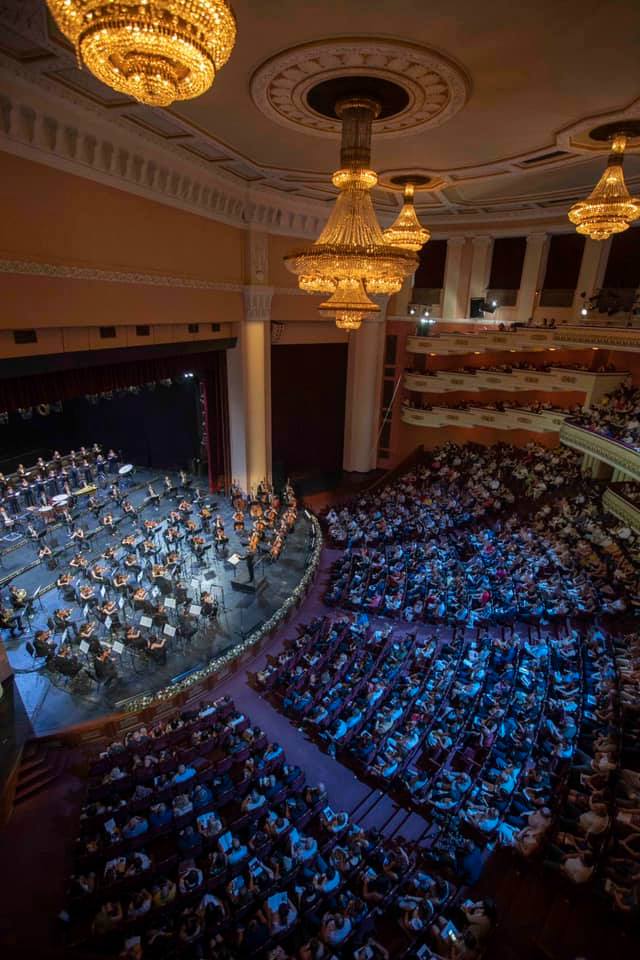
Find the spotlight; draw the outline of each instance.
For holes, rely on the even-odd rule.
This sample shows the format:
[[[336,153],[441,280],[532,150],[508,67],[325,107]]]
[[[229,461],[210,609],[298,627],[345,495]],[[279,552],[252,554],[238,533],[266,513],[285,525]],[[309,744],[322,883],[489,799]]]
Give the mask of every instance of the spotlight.
[[[491,306],[495,309],[498,305],[497,299],[496,301],[495,299],[491,301]]]
[[[581,312],[581,316],[585,317],[588,316],[588,310],[586,306],[583,306],[581,309],[580,314]]]
[[[415,307],[411,305],[408,310],[409,316],[415,316],[416,314],[416,309]]]
[[[185,380],[186,379],[193,379],[195,375],[193,372],[188,371],[183,374]]]

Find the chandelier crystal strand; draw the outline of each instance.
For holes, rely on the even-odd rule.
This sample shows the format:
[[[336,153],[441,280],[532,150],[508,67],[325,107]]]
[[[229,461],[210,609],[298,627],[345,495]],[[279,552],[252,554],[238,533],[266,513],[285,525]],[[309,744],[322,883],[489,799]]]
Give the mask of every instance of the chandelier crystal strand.
[[[633,221],[640,217],[640,199],[630,196],[624,179],[623,168],[624,151],[627,141],[625,135],[617,135],[613,140],[611,152],[608,159],[607,167],[594,189],[587,199],[574,204],[569,211],[568,218],[576,227],[577,232],[587,236],[594,240],[604,240],[627,229]]]
[[[399,291],[405,277],[415,272],[418,263],[415,250],[386,242],[373,207],[371,191],[379,179],[370,167],[371,135],[372,123],[379,111],[379,105],[369,98],[354,96],[336,104],[336,112],[342,121],[341,167],[331,178],[339,193],[326,225],[314,244],[285,258],[286,266],[297,276],[300,288],[307,292],[333,294],[318,308],[323,315],[335,318],[337,325],[346,329],[357,329],[366,317],[380,311],[366,294],[390,294]]]
[[[404,187],[404,204],[394,223],[383,231],[384,240],[389,245],[418,252],[430,239],[430,231],[419,222],[414,204],[414,184],[409,182]]]
[[[150,106],[165,107],[175,101],[197,97],[211,87],[218,71],[228,60],[236,41],[236,24],[234,16],[225,0],[47,0],[50,11],[62,33],[73,43],[79,60],[101,81],[112,88]]]

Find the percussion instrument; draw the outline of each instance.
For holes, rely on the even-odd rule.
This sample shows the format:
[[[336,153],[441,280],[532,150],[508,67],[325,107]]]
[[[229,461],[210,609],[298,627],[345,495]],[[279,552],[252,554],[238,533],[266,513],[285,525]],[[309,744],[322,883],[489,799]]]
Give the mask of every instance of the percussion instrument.
[[[88,484],[77,490],[75,494],[80,495],[95,493],[97,489],[96,485],[92,484]]]
[[[120,476],[125,477],[129,475],[133,470],[133,464],[126,464],[119,468],[118,473]]]

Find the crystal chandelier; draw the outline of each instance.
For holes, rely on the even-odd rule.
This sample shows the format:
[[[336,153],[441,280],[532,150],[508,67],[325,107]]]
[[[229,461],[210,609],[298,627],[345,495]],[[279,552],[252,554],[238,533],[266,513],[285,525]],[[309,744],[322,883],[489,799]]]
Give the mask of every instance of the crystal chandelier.
[[[383,231],[383,236],[386,243],[396,247],[411,250],[417,253],[430,239],[430,231],[419,222],[414,205],[414,185],[411,181],[407,181],[404,188],[404,204],[394,223]]]
[[[363,319],[379,312],[379,306],[370,299],[371,295],[397,293],[405,278],[415,272],[418,264],[416,252],[429,237],[415,245],[417,233],[412,234],[412,246],[408,245],[404,234],[400,243],[395,235],[392,242],[384,236],[374,211],[370,191],[377,183],[377,175],[370,168],[371,126],[380,109],[378,102],[366,97],[354,96],[338,102],[334,110],[342,121],[341,166],[331,179],[340,192],[324,229],[313,245],[285,257],[286,267],[298,276],[299,287],[306,292],[332,294],[319,307],[321,315],[335,318],[337,327],[350,330],[358,329]]]
[[[46,0],[59,29],[74,44],[78,58],[101,81],[112,88],[150,106],[166,107],[176,100],[191,99],[204,93],[213,83],[217,72],[227,61],[235,44],[236,34],[235,18],[225,0]]]
[[[621,232],[629,228],[631,222],[640,217],[640,199],[631,197],[625,183],[623,171],[623,161],[627,138],[622,134],[616,134],[613,139],[611,151],[606,169],[588,198],[573,205],[568,214],[569,220],[576,225],[577,233],[586,235],[594,240],[605,240],[613,234]]]

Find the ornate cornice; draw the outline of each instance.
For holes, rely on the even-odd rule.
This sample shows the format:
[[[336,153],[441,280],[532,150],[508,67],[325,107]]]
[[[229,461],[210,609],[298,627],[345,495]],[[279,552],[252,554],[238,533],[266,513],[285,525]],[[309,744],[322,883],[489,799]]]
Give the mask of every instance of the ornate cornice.
[[[39,276],[53,278],[126,284],[186,288],[217,292],[227,292],[235,293],[243,291],[243,284],[228,282],[203,280],[181,276],[119,271],[87,267],[16,260],[0,259],[0,273],[27,276]]]
[[[560,441],[570,447],[593,457],[623,471],[633,479],[640,480],[640,454],[621,444],[606,438],[584,428],[565,422],[560,433]]]
[[[602,501],[604,509],[612,514],[636,531],[640,533],[640,508],[631,503],[631,502],[611,488],[608,488],[604,493]]]

